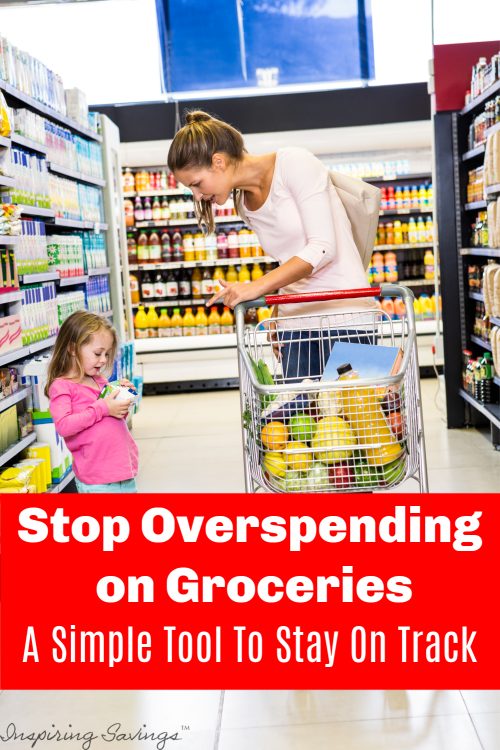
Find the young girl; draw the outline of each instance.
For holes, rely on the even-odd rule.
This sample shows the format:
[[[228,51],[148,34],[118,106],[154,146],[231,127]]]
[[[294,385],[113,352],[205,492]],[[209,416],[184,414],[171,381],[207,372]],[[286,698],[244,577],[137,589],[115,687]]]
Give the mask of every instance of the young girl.
[[[137,491],[135,482],[138,466],[138,448],[130,434],[125,419],[131,402],[116,400],[117,392],[102,399],[97,398],[107,381],[100,371],[112,368],[117,346],[116,332],[107,320],[95,314],[81,310],[70,315],[62,325],[57,338],[52,359],[49,366],[46,393],[50,400],[50,410],[57,431],[64,439],[73,457],[73,466],[78,493],[131,493]],[[133,386],[127,381],[122,379],[121,385]]]

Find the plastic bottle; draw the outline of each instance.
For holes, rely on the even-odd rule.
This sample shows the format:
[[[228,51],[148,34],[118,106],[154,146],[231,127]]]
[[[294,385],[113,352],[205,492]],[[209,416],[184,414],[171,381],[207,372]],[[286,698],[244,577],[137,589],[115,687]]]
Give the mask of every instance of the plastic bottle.
[[[377,236],[377,245],[381,245],[382,246],[386,244],[386,228],[385,223],[381,223],[378,225]]]
[[[249,230],[243,228],[238,231],[239,245],[239,253],[241,258],[251,257],[251,249],[249,244],[250,236]]]
[[[168,300],[174,300],[178,299],[179,295],[179,286],[177,276],[174,270],[170,269],[168,272],[166,280],[166,295]]]
[[[241,284],[242,283],[250,282],[251,278],[249,270],[247,265],[246,264],[242,264],[239,271],[238,276],[238,280]]]
[[[432,306],[431,301],[428,294],[423,293],[419,296],[422,314],[422,319],[432,319]]]
[[[153,221],[161,221],[162,219],[162,211],[160,201],[158,197],[155,197],[153,201],[152,208],[152,217]]]
[[[254,263],[252,267],[251,275],[251,279],[252,281],[256,281],[261,278],[264,274],[260,264],[256,263]]]
[[[123,191],[124,193],[131,192],[135,192],[135,181],[134,176],[130,168],[125,168],[122,179]]]
[[[419,191],[418,187],[414,184],[411,188],[410,207],[413,210],[418,210],[420,206]]]
[[[129,199],[124,199],[124,203],[125,223],[126,227],[132,227],[135,225],[134,212],[134,203]]]
[[[134,334],[136,339],[143,339],[148,337],[148,325],[147,316],[143,305],[139,305],[138,311],[135,316],[134,321]]]
[[[170,323],[170,319],[165,308],[162,308],[160,316],[158,322],[158,337],[162,338],[165,337],[170,337],[171,333]]]
[[[223,312],[220,318],[221,333],[225,334],[234,332],[234,317],[229,308],[229,307],[224,306]]]
[[[158,336],[158,321],[159,319],[154,306],[150,306],[148,310],[147,316],[148,336],[150,338],[154,338]]]
[[[172,238],[172,260],[176,262],[180,262],[184,260],[183,251],[183,239],[181,234],[178,230],[173,233]]]
[[[183,333],[183,321],[182,317],[180,313],[180,308],[174,308],[172,316],[170,320],[170,334],[172,337],[177,336],[181,336]]]
[[[144,210],[144,220],[147,221],[152,221],[152,211],[151,200],[147,197],[146,197],[143,204]]]
[[[387,222],[385,226],[385,241],[387,245],[393,245],[394,243],[394,232],[393,223],[391,222]]]
[[[161,245],[161,258],[162,262],[171,262],[173,253],[171,243],[170,236],[168,232],[164,231],[161,235],[160,239]]]
[[[197,311],[195,318],[196,330],[196,335],[208,335],[208,318],[205,312],[204,307],[200,306]]]
[[[415,318],[417,320],[421,320],[423,316],[422,313],[422,307],[420,299],[417,297],[415,297],[413,302]]]
[[[154,298],[154,285],[153,280],[149,272],[147,271],[142,275],[140,292],[141,290],[141,297],[143,301],[150,300]]]
[[[384,259],[382,253],[378,252],[374,252],[372,256],[373,276],[373,282],[377,284],[383,283],[385,278],[384,265]]]
[[[195,335],[196,331],[196,324],[195,317],[192,312],[192,307],[187,307],[184,315],[182,319],[182,328],[184,336],[191,336]]]
[[[402,299],[402,298],[399,297],[395,299],[394,304],[394,311],[395,317],[396,319],[400,319],[404,317],[406,313],[406,310],[405,305]]]
[[[128,260],[129,264],[137,264],[138,260],[137,249],[137,245],[135,239],[133,235],[127,235],[127,246]]]
[[[220,316],[216,306],[213,306],[210,311],[208,318],[208,332],[210,335],[219,334],[221,333],[221,329]]]
[[[228,258],[240,258],[239,247],[239,239],[237,231],[233,229],[228,232],[227,236],[228,246]]]
[[[434,234],[434,226],[433,219],[429,216],[426,221],[426,241],[429,242],[433,242]]]
[[[390,319],[394,319],[395,313],[394,303],[392,299],[387,297],[382,300],[381,304],[381,308],[387,315]]]
[[[222,231],[217,233],[217,255],[219,259],[226,259],[228,256],[228,242],[226,233]]]
[[[213,295],[214,291],[214,286],[212,272],[207,266],[203,272],[201,282],[201,296],[207,300]]]
[[[402,210],[404,207],[403,190],[401,186],[397,186],[395,190],[395,209],[398,210]]]
[[[202,300],[202,291],[201,286],[202,276],[201,271],[199,267],[194,267],[191,278],[192,294],[193,300]]]
[[[235,266],[232,265],[228,267],[226,274],[226,282],[229,283],[236,283],[238,280],[238,274],[236,270]]]
[[[180,272],[178,279],[179,291],[179,298],[183,300],[191,299],[191,276],[189,270],[184,267]]]
[[[137,195],[134,202],[134,218],[136,222],[144,221],[144,212],[141,198]]]
[[[411,206],[411,189],[409,185],[405,185],[403,189],[403,203],[402,207],[406,210],[410,210]]]
[[[184,260],[190,262],[195,260],[195,254],[193,236],[190,232],[185,232],[182,238],[183,251],[184,255]]]
[[[193,240],[195,260],[198,261],[202,261],[206,260],[205,238],[202,232],[197,232],[194,236]]]
[[[385,281],[389,283],[396,283],[398,280],[398,267],[396,254],[392,252],[387,252],[384,256],[385,277]]]
[[[213,261],[217,260],[218,256],[217,251],[217,244],[216,235],[213,233],[205,235],[205,252],[207,261]]]
[[[417,226],[415,221],[413,217],[410,217],[408,224],[408,239],[410,244],[417,244],[418,242]]]
[[[159,237],[158,233],[155,231],[150,234],[149,238],[148,247],[149,261],[153,263],[161,262],[162,252],[162,248]]]
[[[140,300],[140,295],[138,275],[131,273],[129,275],[129,283],[131,299],[131,305],[138,304]]]
[[[427,280],[433,280],[435,276],[435,261],[433,252],[430,248],[425,252],[424,259],[424,265],[425,269],[424,274],[424,278]]]
[[[213,279],[213,292],[216,293],[222,289],[222,285],[218,282],[225,281],[225,276],[223,268],[219,266],[214,268]]]
[[[374,388],[364,386],[358,388],[354,387],[340,391],[340,399],[342,406],[342,413],[349,421],[357,437],[360,446],[379,444],[373,447],[363,448],[366,459],[370,466],[383,466],[397,459],[401,454],[403,449],[390,428],[381,407]],[[353,381],[359,379],[359,374],[352,369],[351,365],[346,363],[338,368],[339,380],[344,381],[348,380]]]
[[[161,203],[161,220],[166,222],[166,221],[170,220],[170,209],[168,199],[164,196]]]
[[[481,370],[480,388],[479,395],[479,400],[485,403],[491,403],[492,399],[493,373],[493,365],[492,354],[489,352],[485,352],[479,361]]]
[[[399,220],[395,220],[393,224],[394,238],[394,243],[395,245],[399,245],[403,243],[403,239],[402,226],[401,222]]]
[[[137,242],[137,257],[138,263],[145,263],[149,262],[148,236],[145,232],[140,232]]]
[[[423,217],[419,216],[417,222],[417,242],[422,244],[426,242],[427,235],[426,224]]]

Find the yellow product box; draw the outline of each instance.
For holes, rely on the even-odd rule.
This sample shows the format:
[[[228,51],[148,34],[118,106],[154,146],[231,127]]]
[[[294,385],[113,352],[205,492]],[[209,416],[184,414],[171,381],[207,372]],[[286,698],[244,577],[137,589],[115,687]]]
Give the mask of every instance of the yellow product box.
[[[33,484],[36,493],[36,483],[34,480],[34,475],[35,467],[31,466],[27,467],[9,467],[0,474],[0,492],[10,489],[13,491],[17,491],[21,490],[28,491],[28,487]]]
[[[5,451],[12,445],[18,441],[17,411],[15,405],[0,413],[0,453]]]
[[[40,443],[36,442],[28,447],[25,454],[27,458],[41,458],[44,462],[45,481],[47,485],[50,485],[52,481],[52,472],[50,454],[50,445],[46,443]]]
[[[45,471],[42,459],[30,458],[32,459],[25,459],[16,463],[14,466],[18,468],[28,467],[33,466],[34,470],[33,478],[37,488],[37,492],[44,493],[47,491],[47,485],[45,479]]]

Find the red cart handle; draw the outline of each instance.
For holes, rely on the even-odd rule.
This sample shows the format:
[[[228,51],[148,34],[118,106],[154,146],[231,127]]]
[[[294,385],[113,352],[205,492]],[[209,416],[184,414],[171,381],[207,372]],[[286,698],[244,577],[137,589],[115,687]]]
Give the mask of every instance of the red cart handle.
[[[273,295],[269,295],[264,298],[268,306],[286,304],[310,302],[319,302],[333,300],[339,300],[366,297],[378,297],[381,293],[381,287],[371,287],[367,288],[361,288],[346,290],[337,290],[312,292],[301,294]]]

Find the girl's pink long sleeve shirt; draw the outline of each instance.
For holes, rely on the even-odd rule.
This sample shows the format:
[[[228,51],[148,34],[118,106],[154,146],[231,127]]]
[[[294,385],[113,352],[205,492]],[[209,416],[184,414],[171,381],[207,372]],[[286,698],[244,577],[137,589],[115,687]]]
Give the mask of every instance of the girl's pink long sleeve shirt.
[[[51,385],[49,393],[50,401],[50,410],[57,431],[64,439],[73,457],[73,470],[79,480],[87,484],[104,484],[127,480],[136,476],[138,469],[138,448],[130,433],[125,420],[109,416],[109,408],[103,399],[98,399],[98,391],[92,387],[63,378],[57,378]],[[96,385],[104,386],[107,381],[103,376],[95,377]]]

